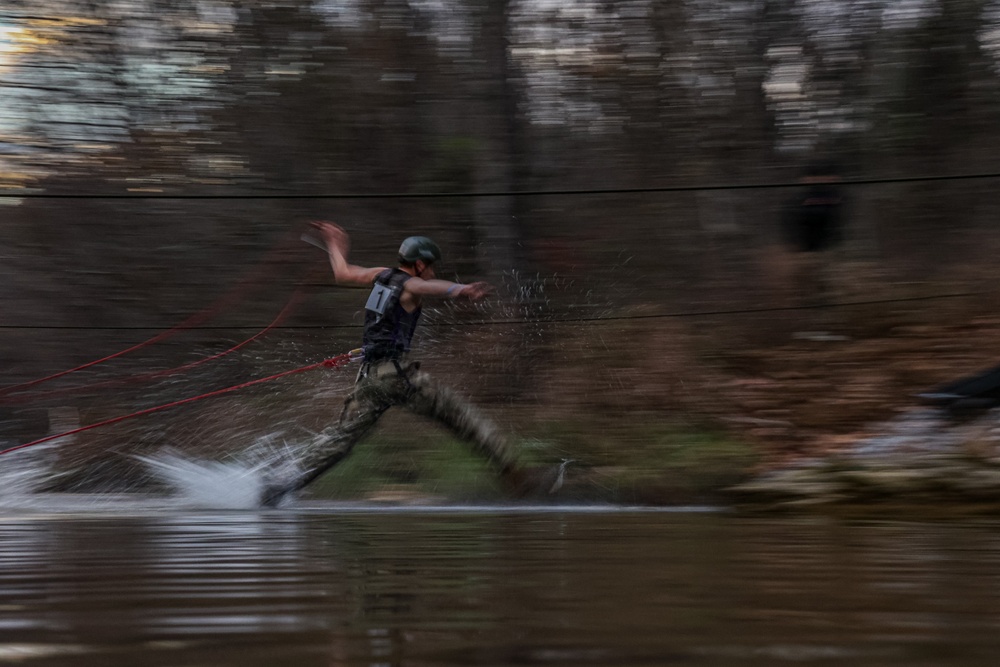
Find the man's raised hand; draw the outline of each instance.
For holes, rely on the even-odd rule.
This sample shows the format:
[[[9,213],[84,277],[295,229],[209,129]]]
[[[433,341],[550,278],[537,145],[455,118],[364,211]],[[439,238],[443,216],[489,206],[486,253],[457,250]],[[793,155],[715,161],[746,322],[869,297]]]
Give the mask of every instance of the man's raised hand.
[[[321,234],[328,247],[332,246],[338,249],[345,255],[349,249],[349,237],[346,231],[342,228],[334,223],[327,221],[314,221],[309,224]]]

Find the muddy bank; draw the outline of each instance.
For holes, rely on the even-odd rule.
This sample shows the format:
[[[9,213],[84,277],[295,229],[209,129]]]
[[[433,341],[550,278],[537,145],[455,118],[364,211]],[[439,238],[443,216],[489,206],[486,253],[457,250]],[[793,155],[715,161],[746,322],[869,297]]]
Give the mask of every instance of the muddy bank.
[[[1000,409],[956,416],[937,408],[914,408],[887,422],[871,427],[880,434],[858,440],[837,453],[800,460],[763,473],[728,490],[734,503],[780,507],[864,503],[931,505],[943,503],[983,503],[1000,505]]]

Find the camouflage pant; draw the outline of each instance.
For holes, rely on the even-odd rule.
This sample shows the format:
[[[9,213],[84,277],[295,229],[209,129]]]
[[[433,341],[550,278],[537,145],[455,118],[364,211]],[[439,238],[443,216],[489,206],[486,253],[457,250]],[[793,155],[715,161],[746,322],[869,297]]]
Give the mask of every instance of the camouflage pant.
[[[369,434],[383,414],[392,406],[401,406],[416,414],[434,419],[446,427],[462,440],[472,444],[475,452],[487,459],[502,474],[514,469],[515,459],[512,447],[492,421],[452,390],[438,384],[426,373],[418,371],[418,364],[398,366],[389,360],[362,366],[353,392],[345,402],[338,425],[325,430],[307,444],[298,461],[302,476],[286,490],[301,489],[346,458],[356,444]]]

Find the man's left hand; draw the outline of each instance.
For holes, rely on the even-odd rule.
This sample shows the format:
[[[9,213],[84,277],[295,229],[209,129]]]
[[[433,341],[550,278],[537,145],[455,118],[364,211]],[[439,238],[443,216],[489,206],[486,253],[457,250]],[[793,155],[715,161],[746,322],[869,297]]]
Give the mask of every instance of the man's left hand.
[[[488,283],[480,281],[472,283],[463,286],[458,296],[473,301],[479,301],[492,293],[493,287]]]

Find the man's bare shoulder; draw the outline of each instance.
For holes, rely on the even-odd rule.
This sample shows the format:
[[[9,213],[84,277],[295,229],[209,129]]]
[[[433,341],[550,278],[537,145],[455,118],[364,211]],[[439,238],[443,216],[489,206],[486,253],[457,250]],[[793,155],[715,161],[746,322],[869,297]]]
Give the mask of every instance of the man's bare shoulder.
[[[361,287],[370,287],[383,272],[390,270],[386,267],[354,267],[345,278],[337,283],[341,285]]]

